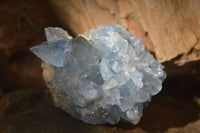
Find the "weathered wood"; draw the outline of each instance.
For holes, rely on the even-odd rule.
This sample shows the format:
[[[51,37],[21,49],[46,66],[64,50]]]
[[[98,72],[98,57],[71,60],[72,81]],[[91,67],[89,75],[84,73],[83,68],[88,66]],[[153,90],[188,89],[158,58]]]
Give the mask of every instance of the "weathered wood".
[[[200,21],[200,0],[165,0],[167,1],[159,0],[95,0],[51,0],[52,5],[54,6],[60,18],[66,26],[70,27],[75,34],[79,34],[88,30],[96,27],[102,24],[109,24],[107,23],[119,24],[124,27],[137,36],[141,37],[147,48],[155,53],[156,58],[161,62],[168,61],[180,55],[183,55],[183,57],[179,59],[177,63],[182,64],[186,62],[200,59],[199,53]],[[196,50],[195,56],[190,56],[192,49]]]

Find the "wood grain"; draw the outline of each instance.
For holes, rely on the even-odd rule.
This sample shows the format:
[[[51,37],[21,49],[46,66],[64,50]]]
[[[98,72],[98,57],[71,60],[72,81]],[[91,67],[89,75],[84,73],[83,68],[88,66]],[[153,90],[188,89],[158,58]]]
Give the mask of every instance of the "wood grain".
[[[200,0],[169,0],[165,1],[161,0],[67,0],[69,1],[61,0],[51,0],[52,4],[59,16],[59,17],[68,28],[69,26],[76,35],[103,24],[118,24],[127,29],[135,35],[141,37],[147,49],[155,53],[156,58],[161,62],[168,61],[180,55],[184,57],[199,43],[200,31]],[[193,56],[191,60],[196,60],[200,59],[200,56]],[[200,49],[197,49],[198,54]]]

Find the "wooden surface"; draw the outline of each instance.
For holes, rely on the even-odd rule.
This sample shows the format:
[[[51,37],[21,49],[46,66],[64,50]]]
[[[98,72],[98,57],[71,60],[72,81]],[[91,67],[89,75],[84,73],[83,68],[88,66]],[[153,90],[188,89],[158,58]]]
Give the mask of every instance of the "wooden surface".
[[[126,28],[135,35],[141,37],[144,43],[148,49],[154,52],[157,59],[161,62],[168,61],[180,55],[176,63],[179,64],[183,64],[186,62],[200,59],[199,53],[200,47],[199,37],[200,37],[200,0],[133,0],[66,0],[51,0],[52,5],[55,9],[59,17],[63,22],[63,24],[69,27],[76,35],[103,24],[119,24],[125,28]]]

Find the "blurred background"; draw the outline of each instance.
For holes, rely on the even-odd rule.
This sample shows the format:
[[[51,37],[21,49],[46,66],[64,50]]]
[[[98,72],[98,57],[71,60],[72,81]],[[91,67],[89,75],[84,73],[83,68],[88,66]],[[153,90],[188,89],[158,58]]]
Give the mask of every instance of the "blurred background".
[[[169,133],[200,133],[200,40],[200,0],[109,0],[1,0],[0,3],[0,99],[0,132],[5,133],[33,133],[37,132],[50,133],[68,133],[82,132],[91,133],[95,132],[114,133],[160,133],[164,132]],[[42,70],[40,66],[41,61],[30,52],[29,48],[40,43],[45,41],[44,27],[61,27],[68,31],[70,35],[75,36],[103,24],[118,24],[127,29],[136,36],[140,37],[147,48],[163,66],[168,76],[163,85],[163,89],[158,95],[154,97],[148,107],[144,109],[144,114],[138,125],[132,125],[128,123],[122,122],[114,126],[109,125],[97,126],[91,126],[71,117],[66,113],[54,106],[50,95],[42,77]]]

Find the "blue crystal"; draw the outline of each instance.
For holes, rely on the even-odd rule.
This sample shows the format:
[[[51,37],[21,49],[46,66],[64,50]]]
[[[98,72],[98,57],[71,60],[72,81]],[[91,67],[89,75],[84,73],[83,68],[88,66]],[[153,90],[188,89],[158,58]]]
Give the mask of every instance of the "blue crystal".
[[[66,49],[69,42],[66,40],[59,40],[57,41],[45,42],[37,46],[32,47],[30,50],[40,58],[47,63],[48,63],[57,67],[63,67],[64,65],[65,56],[66,50],[64,49]]]
[[[46,28],[45,33],[48,41],[38,46],[35,46],[30,50],[42,59],[43,75],[46,83],[52,95],[56,106],[61,108],[73,116],[84,121],[84,122],[92,124],[103,124],[107,123],[114,124],[118,123],[120,119],[122,119],[134,124],[138,123],[142,115],[142,111],[146,103],[150,102],[152,96],[161,91],[163,81],[166,77],[165,73],[162,69],[162,65],[154,59],[154,58],[145,48],[140,38],[134,36],[129,32],[118,25],[103,25],[82,34],[71,40],[67,32],[60,28]]]

